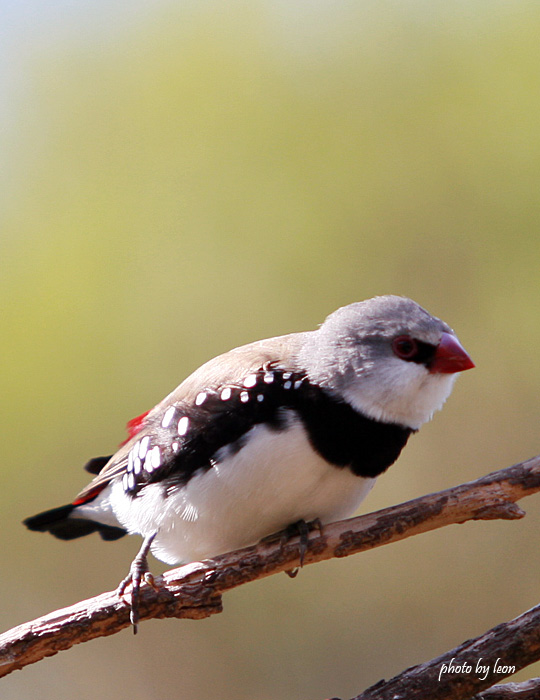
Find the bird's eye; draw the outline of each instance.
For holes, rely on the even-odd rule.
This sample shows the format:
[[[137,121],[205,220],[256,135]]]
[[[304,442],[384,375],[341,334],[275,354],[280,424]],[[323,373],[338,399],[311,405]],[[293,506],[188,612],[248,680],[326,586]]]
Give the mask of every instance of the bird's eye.
[[[411,361],[409,360],[414,360],[419,350],[417,341],[413,338],[404,335],[396,338],[392,341],[392,349],[395,355],[401,359]]]

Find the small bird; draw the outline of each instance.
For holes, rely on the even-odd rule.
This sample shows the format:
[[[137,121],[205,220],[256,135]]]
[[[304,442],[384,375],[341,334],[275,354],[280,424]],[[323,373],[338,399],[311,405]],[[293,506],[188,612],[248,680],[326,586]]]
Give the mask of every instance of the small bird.
[[[147,562],[148,551],[167,564],[189,563],[253,544],[296,523],[318,522],[322,525],[351,515],[372,488],[377,477],[395,462],[410,436],[441,407],[451,392],[457,373],[475,366],[450,327],[408,298],[387,295],[344,306],[330,315],[317,330],[285,335],[238,347],[205,363],[151,410],[128,423],[129,438],[113,456],[93,459],[84,467],[96,476],[71,503],[24,520],[29,530],[46,531],[61,539],[70,540],[97,531],[104,540],[114,540],[128,533],[141,535],[145,541],[118,591],[122,594],[131,583],[131,619],[137,631],[139,588],[144,577],[152,584]]]

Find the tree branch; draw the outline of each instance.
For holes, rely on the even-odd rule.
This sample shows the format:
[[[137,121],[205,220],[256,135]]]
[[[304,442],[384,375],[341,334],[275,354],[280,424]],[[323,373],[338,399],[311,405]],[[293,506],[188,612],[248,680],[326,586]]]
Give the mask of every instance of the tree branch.
[[[321,534],[312,534],[304,560],[305,565],[332,558],[347,556],[451,524],[481,519],[517,519],[526,515],[516,504],[517,500],[540,490],[540,455],[527,461],[490,474],[472,482],[359,517],[325,526]],[[222,555],[204,563],[197,563],[171,570],[155,580],[164,586],[157,592],[147,586],[141,590],[140,619],[171,617],[199,619],[221,611],[221,594],[242,584],[299,566],[300,552],[298,537],[284,544],[263,542],[256,546]],[[16,627],[0,636],[0,677],[79,643],[98,637],[113,634],[129,626],[129,604],[112,592],[108,592]]]
[[[538,698],[538,683],[530,682],[528,691],[535,687],[537,695],[526,695],[521,684],[500,685],[479,695],[475,695],[503,678],[513,674],[540,659],[540,604],[511,621],[498,625],[476,639],[470,640],[438,657],[409,669],[388,681],[381,681],[357,696],[353,700],[395,700],[400,697],[409,700],[463,700],[468,698],[472,700],[494,700],[524,697]]]
[[[474,696],[471,700],[537,700],[540,696],[540,678],[535,678],[521,683],[510,683],[492,686],[491,688]]]

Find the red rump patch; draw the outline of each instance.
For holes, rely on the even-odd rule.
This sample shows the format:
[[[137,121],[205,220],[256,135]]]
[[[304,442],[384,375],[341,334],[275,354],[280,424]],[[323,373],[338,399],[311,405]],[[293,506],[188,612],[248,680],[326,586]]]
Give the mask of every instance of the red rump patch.
[[[101,483],[81,497],[72,502],[72,505],[77,506],[91,501],[104,489],[107,484],[105,483]]]
[[[146,411],[146,412],[129,421],[126,426],[128,434],[128,436],[120,445],[120,447],[127,443],[132,438],[143,428],[145,419],[150,411]],[[90,502],[104,489],[108,482],[102,482],[92,489],[88,491],[85,495],[75,500],[72,504],[75,506]]]
[[[132,419],[128,422],[126,426],[128,433],[127,439],[122,442],[120,446],[122,446],[128,442],[132,438],[143,428],[144,422],[146,417],[150,411],[147,411],[142,414]]]

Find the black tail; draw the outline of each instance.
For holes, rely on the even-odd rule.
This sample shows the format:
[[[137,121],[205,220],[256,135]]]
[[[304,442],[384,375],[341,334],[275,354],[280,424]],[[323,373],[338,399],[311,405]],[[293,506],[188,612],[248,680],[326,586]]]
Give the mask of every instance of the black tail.
[[[49,532],[56,537],[63,540],[70,540],[90,534],[96,531],[98,531],[103,540],[116,540],[128,533],[122,528],[102,524],[94,521],[70,516],[75,507],[70,504],[49,510],[26,519],[23,522],[30,530],[42,532]]]

